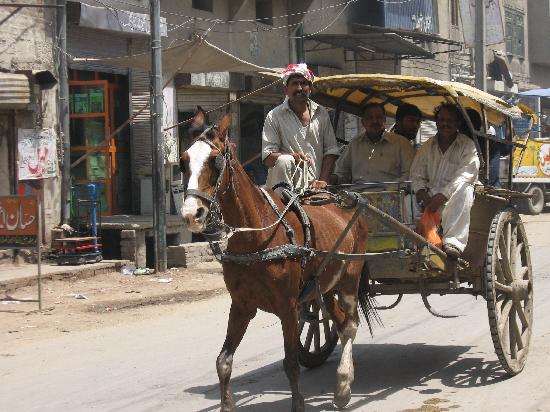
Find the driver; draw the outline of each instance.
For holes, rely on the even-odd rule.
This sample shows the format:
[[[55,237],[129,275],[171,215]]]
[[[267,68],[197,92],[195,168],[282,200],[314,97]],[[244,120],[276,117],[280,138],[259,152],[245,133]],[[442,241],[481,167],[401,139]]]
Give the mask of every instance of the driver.
[[[262,136],[262,159],[268,170],[266,186],[271,187],[279,183],[288,183],[294,190],[301,191],[308,187],[319,188],[325,188],[339,153],[335,136],[327,110],[309,99],[314,75],[305,63],[289,65],[283,73],[283,81],[286,98],[284,102],[269,112],[265,120]]]

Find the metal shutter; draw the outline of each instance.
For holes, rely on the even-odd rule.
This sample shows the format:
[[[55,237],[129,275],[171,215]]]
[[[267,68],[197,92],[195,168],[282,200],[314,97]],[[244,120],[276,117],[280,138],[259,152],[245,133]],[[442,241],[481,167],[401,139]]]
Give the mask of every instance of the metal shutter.
[[[192,112],[196,109],[197,105],[201,106],[204,110],[208,111],[219,107],[229,102],[229,93],[225,91],[206,89],[178,88],[176,92],[177,94],[177,103],[178,111],[183,112]],[[222,117],[226,109],[225,107],[209,114],[209,119],[210,123],[215,123]]]
[[[67,50],[70,55],[76,57],[115,57],[128,55],[128,37],[121,34],[85,28],[74,25],[67,25]],[[124,68],[104,65],[87,62],[70,62],[69,67],[73,69],[87,70],[121,74],[127,74],[128,70]]]

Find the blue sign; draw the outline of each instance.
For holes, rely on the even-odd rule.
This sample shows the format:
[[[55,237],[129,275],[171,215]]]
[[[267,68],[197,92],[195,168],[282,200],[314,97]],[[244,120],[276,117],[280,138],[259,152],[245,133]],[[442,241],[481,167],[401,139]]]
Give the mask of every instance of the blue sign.
[[[390,28],[396,28],[414,30],[429,33],[438,33],[438,24],[436,11],[437,9],[433,4],[433,0],[411,0],[406,2],[385,3],[384,11],[385,27]]]

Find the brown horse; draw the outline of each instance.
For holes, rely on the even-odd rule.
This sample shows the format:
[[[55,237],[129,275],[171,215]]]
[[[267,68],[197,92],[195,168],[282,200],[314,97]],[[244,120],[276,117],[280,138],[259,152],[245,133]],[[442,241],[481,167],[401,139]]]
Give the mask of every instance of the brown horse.
[[[302,275],[300,259],[282,259],[253,263],[248,266],[234,263],[223,263],[224,280],[232,300],[229,316],[226,338],[216,363],[221,392],[221,411],[231,411],[234,407],[230,385],[233,356],[258,309],[275,314],[280,318],[283,332],[285,355],[283,363],[292,390],[292,411],[304,411],[304,400],[299,389],[299,295],[302,285],[313,276],[322,259],[317,257],[309,260]],[[278,217],[259,189],[252,182],[236,159],[228,142],[227,131],[230,125],[230,117],[226,114],[217,127],[206,130],[181,157],[187,184],[187,192],[181,212],[191,231],[198,233],[205,231],[210,219],[211,209],[220,209],[225,225],[232,227],[265,228],[277,221]],[[336,326],[343,349],[337,372],[337,382],[333,402],[340,407],[346,406],[351,398],[351,385],[354,379],[352,348],[358,325],[358,291],[363,261],[336,261],[332,260],[320,277],[321,290],[324,296],[327,309]],[[351,212],[332,204],[323,206],[304,206],[312,225],[312,249],[329,250],[350,220]],[[228,241],[227,253],[246,254],[289,243],[285,229],[280,223],[264,230],[236,232]],[[339,247],[341,253],[365,253],[367,242],[367,226],[361,217],[351,229]],[[295,231],[298,245],[303,243],[304,235],[299,218],[290,211],[285,218]],[[281,211],[286,207],[273,191],[269,191]],[[339,291],[339,300],[334,299],[333,291]]]

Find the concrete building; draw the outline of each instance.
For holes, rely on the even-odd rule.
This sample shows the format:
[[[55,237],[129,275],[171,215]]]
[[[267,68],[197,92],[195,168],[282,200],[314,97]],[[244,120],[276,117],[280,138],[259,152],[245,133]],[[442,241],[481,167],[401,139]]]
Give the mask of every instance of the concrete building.
[[[54,48],[55,30],[55,8],[10,7],[3,3],[0,9],[0,196],[20,194],[41,196],[44,208],[43,216],[45,224],[44,234],[48,241],[50,233],[49,229],[60,222],[60,176],[57,164],[52,164],[52,171],[58,176],[43,179],[43,190],[39,190],[38,186],[31,180],[21,180],[25,175],[19,167],[25,168],[24,160],[18,152],[18,136],[22,130],[33,130],[50,129],[53,133],[54,145],[59,153],[61,144],[55,136],[59,136],[57,125],[57,91],[54,59],[58,51]]]

